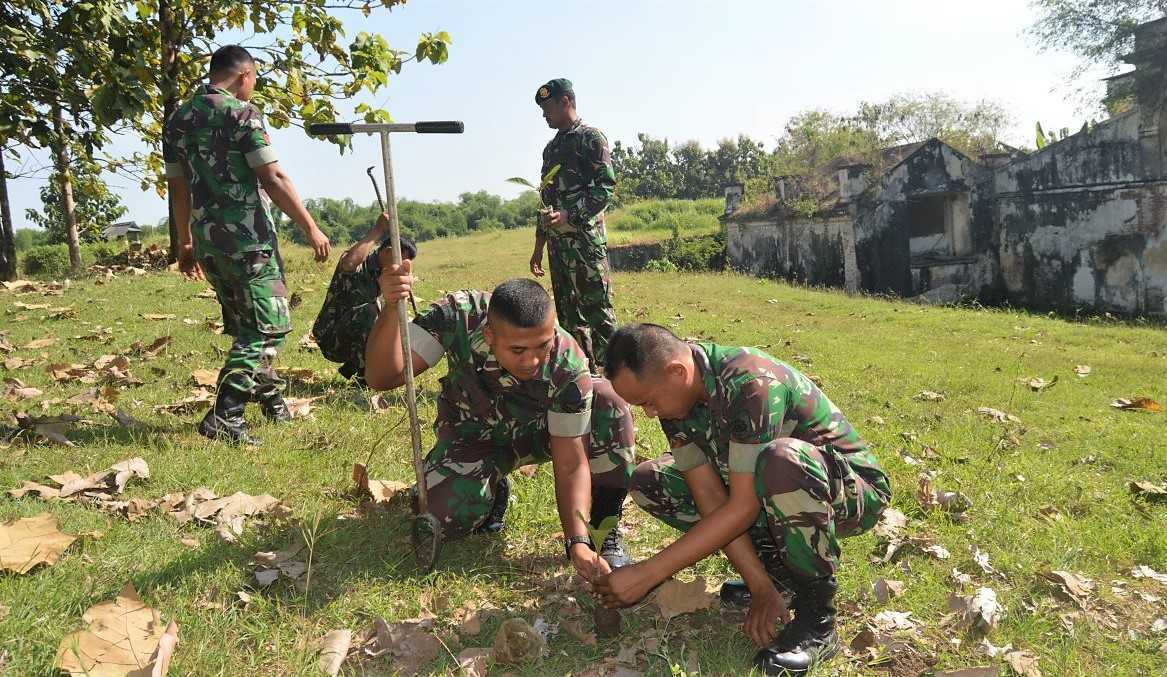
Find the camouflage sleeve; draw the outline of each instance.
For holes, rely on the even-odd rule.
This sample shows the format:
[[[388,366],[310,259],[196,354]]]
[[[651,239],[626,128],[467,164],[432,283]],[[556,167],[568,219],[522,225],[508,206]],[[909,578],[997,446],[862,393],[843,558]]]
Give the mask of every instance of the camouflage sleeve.
[[[263,115],[253,106],[248,104],[239,109],[234,135],[235,148],[243,154],[248,166],[254,169],[261,166],[273,163],[278,160],[263,122]]]
[[[791,390],[778,379],[761,375],[756,375],[752,378],[735,383],[726,408],[729,413],[730,439],[728,453],[729,472],[754,474],[758,456],[763,450],[781,436],[783,422],[791,401]]]
[[[593,393],[593,386],[585,355],[573,340],[564,332],[558,336],[551,358],[551,371],[552,395],[548,415],[548,432],[552,437],[577,437],[591,432],[591,413]]]
[[[696,444],[680,421],[669,419],[661,419],[660,424],[668,442],[674,459],[676,470],[686,472],[709,462],[708,458],[700,447]]]
[[[175,116],[172,115],[171,119],[167,122],[163,138],[164,177],[168,179],[182,178],[186,176],[187,158],[183,138],[176,125]]]
[[[422,358],[429,367],[434,366],[446,353],[445,345],[449,342],[458,322],[457,311],[452,298],[448,296],[433,303],[429,308],[418,315],[409,325],[409,333],[411,344],[411,351]]]
[[[586,137],[586,146],[578,151],[581,153],[580,169],[585,171],[589,171],[581,200],[575,201],[568,207],[569,222],[578,226],[584,226],[590,224],[592,220],[609,206],[615,193],[616,179],[611,159],[607,140],[599,130],[591,129]]]

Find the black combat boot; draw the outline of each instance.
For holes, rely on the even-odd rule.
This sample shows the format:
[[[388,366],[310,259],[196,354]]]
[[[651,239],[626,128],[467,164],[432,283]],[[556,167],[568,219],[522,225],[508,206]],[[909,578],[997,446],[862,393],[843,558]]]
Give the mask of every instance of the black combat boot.
[[[237,444],[254,445],[262,444],[261,440],[251,436],[248,432],[246,423],[243,416],[246,400],[231,391],[222,391],[218,395],[214,404],[200,423],[197,429],[200,434],[211,439],[219,439]]]
[[[764,567],[780,593],[789,599],[793,590],[794,580],[782,560],[782,548],[777,544],[766,527],[753,526],[749,529],[748,534]],[[720,596],[723,603],[730,606],[748,608],[752,600],[751,592],[745,582],[739,579],[731,579],[722,584],[720,591]]]
[[[833,600],[837,589],[837,582],[833,576],[798,582],[795,587],[793,604],[794,620],[785,626],[771,645],[757,653],[754,660],[756,666],[766,675],[802,675],[807,673],[811,668],[835,655],[841,647],[835,630],[836,610]]]
[[[509,500],[510,493],[509,482],[505,475],[496,484],[494,500],[491,510],[485,520],[471,531],[476,534],[491,534],[501,532],[505,527],[505,515]]]
[[[256,377],[257,384],[253,394],[253,401],[259,403],[263,414],[267,419],[275,423],[283,423],[292,420],[292,415],[281,393],[281,382],[261,374]]]
[[[614,569],[630,565],[631,561],[626,552],[618,522],[622,514],[623,503],[627,493],[627,489],[612,489],[593,486],[592,493],[592,510],[591,527],[596,528],[608,517],[613,516],[617,517],[617,524],[608,534],[602,544],[595,544],[601,557]]]

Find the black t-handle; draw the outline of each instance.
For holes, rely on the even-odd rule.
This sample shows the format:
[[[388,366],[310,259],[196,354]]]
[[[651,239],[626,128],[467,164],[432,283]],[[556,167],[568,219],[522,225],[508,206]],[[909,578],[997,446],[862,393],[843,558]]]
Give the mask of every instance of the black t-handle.
[[[308,126],[308,134],[315,136],[344,135],[353,134],[352,125],[348,123],[313,123]]]
[[[425,122],[416,122],[414,125],[416,133],[432,133],[455,134],[460,134],[464,132],[464,123],[461,121],[429,121]]]

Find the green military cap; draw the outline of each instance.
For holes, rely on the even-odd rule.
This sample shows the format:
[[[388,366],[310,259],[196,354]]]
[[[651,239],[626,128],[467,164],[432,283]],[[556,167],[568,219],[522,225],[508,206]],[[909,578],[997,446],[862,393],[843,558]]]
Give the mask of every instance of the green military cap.
[[[557,78],[549,81],[538,89],[535,96],[535,103],[540,104],[549,99],[557,98],[572,91],[572,85],[571,81],[565,78]]]

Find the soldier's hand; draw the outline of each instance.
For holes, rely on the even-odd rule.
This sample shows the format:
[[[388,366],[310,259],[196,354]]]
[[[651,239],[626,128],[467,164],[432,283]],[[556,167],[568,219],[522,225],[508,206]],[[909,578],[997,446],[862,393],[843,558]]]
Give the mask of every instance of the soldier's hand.
[[[326,235],[317,227],[313,226],[306,233],[310,245],[314,252],[314,257],[317,262],[322,262],[328,259],[331,249],[330,241]]]
[[[186,245],[180,245],[178,252],[178,267],[180,272],[188,279],[197,281],[206,279],[200,265],[194,255],[193,246],[189,244]]]
[[[383,234],[389,234],[391,231],[391,218],[389,214],[383,212],[378,216],[374,229]]]
[[[547,217],[547,226],[554,229],[558,229],[568,226],[569,224],[567,212],[563,210],[554,210],[549,213]]]
[[[780,619],[784,623],[790,622],[791,615],[781,595],[773,585],[769,585],[767,590],[751,591],[751,604],[742,628],[745,633],[758,647],[764,647],[770,644],[776,634],[775,621]]]
[[[533,254],[529,263],[531,273],[536,277],[542,277],[545,273],[542,266],[543,254],[542,249],[538,249]]]
[[[384,266],[378,281],[382,296],[386,302],[395,303],[400,300],[408,298],[412,289],[413,280],[411,260],[405,260],[401,264]]]

